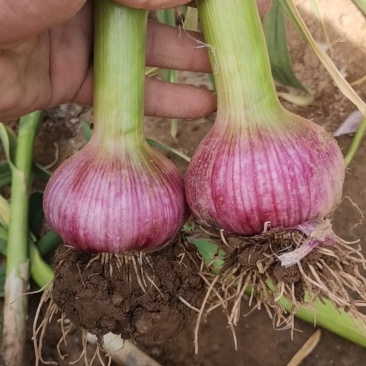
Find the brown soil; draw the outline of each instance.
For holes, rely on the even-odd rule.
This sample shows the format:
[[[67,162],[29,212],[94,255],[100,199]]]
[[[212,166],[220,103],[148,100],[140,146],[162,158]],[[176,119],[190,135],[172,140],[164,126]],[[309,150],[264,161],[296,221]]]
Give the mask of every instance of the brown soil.
[[[198,263],[193,262],[193,258],[198,259],[192,249],[179,244],[173,244],[155,253],[147,254],[143,257],[111,257],[103,264],[99,255],[83,253],[73,248],[63,246],[58,249],[55,259],[55,279],[53,283],[52,298],[62,312],[77,326],[97,336],[101,336],[109,332],[121,335],[123,339],[131,339],[147,346],[160,345],[172,337],[181,330],[192,317],[192,310],[178,298],[181,297],[195,307],[200,307],[205,293],[203,282],[197,273],[199,269]]]

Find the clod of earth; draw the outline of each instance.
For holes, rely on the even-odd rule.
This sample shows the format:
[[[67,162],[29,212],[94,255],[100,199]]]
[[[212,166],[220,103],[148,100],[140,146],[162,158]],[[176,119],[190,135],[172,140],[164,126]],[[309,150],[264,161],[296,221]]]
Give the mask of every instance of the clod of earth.
[[[76,325],[99,337],[109,332],[120,334],[122,338],[135,340],[145,345],[154,345],[161,344],[179,332],[192,317],[192,310],[183,303],[179,298],[183,299],[195,307],[200,307],[205,292],[205,288],[202,280],[197,274],[197,266],[192,265],[192,258],[197,258],[189,248],[178,245],[171,245],[155,253],[149,254],[144,257],[124,259],[122,263],[118,257],[112,256],[105,263],[96,259],[98,255],[84,253],[69,247],[63,246],[57,251],[56,258],[55,279],[53,283],[52,298],[62,312]]]

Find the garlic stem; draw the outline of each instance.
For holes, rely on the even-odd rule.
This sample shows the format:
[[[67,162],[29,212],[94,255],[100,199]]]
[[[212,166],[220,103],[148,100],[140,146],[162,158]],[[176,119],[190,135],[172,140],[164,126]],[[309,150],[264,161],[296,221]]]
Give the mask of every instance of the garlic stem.
[[[122,137],[127,137],[123,142],[134,144],[143,143],[144,91],[144,83],[146,43],[146,32],[147,12],[143,10],[132,9],[121,5],[109,0],[95,0],[95,43],[94,66],[94,137],[108,145],[112,142],[119,143]]]
[[[234,117],[244,116],[260,118],[263,114],[267,115],[269,111],[280,113],[281,107],[277,97],[273,80],[263,31],[261,26],[260,19],[255,0],[233,0],[225,2],[221,0],[198,0],[197,4],[203,30],[208,47],[218,96],[218,116],[229,114]],[[239,118],[234,118],[238,124]]]

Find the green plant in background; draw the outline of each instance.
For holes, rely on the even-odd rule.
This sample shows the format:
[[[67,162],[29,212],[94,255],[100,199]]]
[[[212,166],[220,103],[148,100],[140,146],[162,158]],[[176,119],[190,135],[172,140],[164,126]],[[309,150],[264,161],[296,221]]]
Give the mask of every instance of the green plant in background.
[[[157,16],[160,23],[166,24],[171,26],[175,26],[176,24],[175,9],[166,9],[168,10],[163,10],[157,11]],[[178,81],[178,74],[176,70],[172,70],[166,69],[164,71],[164,77],[163,75],[164,80],[168,82],[175,83]],[[171,122],[170,133],[174,140],[176,140],[177,135],[178,131],[178,123],[177,119],[172,119]]]
[[[364,102],[345,79],[339,71],[325,51],[322,49],[314,39],[305,24],[294,3],[294,0],[274,0],[279,2],[284,13],[303,37],[304,39],[311,47],[320,61],[326,69],[343,95],[351,101],[359,110],[366,119],[366,105]],[[366,121],[364,120],[360,125],[346,155],[345,162],[347,166],[350,164],[357,150],[366,129]],[[362,0],[353,0],[360,8],[364,13],[366,10],[366,2]]]
[[[19,124],[18,137],[4,124],[0,124],[0,136],[7,161],[0,165],[0,187],[11,184],[10,204],[4,197],[0,195],[0,254],[7,259],[0,267],[0,294],[5,296],[2,350],[2,356],[6,365],[10,364],[15,366],[24,364],[23,357],[24,353],[25,331],[27,315],[27,298],[26,294],[29,290],[29,279],[30,275],[39,287],[45,287],[53,278],[53,272],[50,266],[43,260],[42,255],[46,254],[60,243],[59,237],[54,233],[48,233],[38,241],[33,232],[39,227],[43,217],[42,206],[42,192],[37,192],[30,194],[32,179],[46,181],[50,175],[47,171],[33,163],[33,154],[34,142],[42,117],[42,113],[38,111],[21,118]]]
[[[349,166],[353,159],[359,147],[366,130],[366,118],[363,118],[363,119],[360,124],[347,152],[345,156],[345,162],[346,166]]]
[[[263,20],[263,27],[267,46],[268,54],[270,59],[272,74],[274,79],[283,85],[292,87],[309,94],[309,92],[306,87],[298,80],[293,71],[290,59],[286,35],[284,19],[284,14],[278,1],[275,0],[269,12],[265,16]]]
[[[288,48],[284,20],[286,15],[306,41],[313,49],[319,59],[323,64],[330,74],[342,93],[357,106],[364,116],[366,112],[365,105],[341,74],[327,55],[314,40],[311,35],[296,8],[292,0],[274,0],[270,10],[263,19],[263,27],[266,39],[273,77],[276,81],[285,86],[292,87],[304,93],[299,96],[292,93],[287,93],[279,92],[278,95],[289,102],[304,108],[314,102],[314,95],[298,80],[292,69]],[[349,166],[358,149],[364,135],[366,128],[366,120],[364,119],[360,125],[353,139],[345,156],[345,165]],[[316,1],[310,0],[312,7],[325,35],[324,25],[322,21],[320,12]],[[354,3],[359,7],[362,12],[366,14],[366,1],[362,0],[354,0]]]

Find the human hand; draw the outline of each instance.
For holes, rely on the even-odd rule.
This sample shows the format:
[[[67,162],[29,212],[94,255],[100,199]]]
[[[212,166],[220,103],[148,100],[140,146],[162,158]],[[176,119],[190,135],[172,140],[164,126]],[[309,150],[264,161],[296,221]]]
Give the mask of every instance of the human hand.
[[[93,28],[92,16],[93,6],[92,0],[47,0],[32,2],[25,0],[18,0],[15,5],[13,0],[0,0],[0,120],[7,121],[21,116],[37,109],[48,109],[63,103],[72,102],[88,105],[92,104],[92,69],[90,63],[93,44],[92,36]],[[147,43],[147,65],[159,67],[200,72],[211,72],[206,49],[197,47],[195,39],[203,40],[202,35],[195,33],[192,38],[183,32],[179,35],[179,30],[149,21]],[[216,99],[209,91],[186,85],[166,83],[153,78],[147,78],[145,96],[145,115],[178,118],[195,118],[209,114],[216,108]],[[115,0],[126,5],[151,9],[176,6],[190,1],[180,0]]]
[[[93,25],[92,20],[93,2],[84,0],[47,0],[39,1],[17,0],[15,5],[14,0],[0,0],[0,120],[6,121],[18,117],[36,109],[47,109],[63,103],[72,102],[89,105],[92,103],[92,72],[90,61],[93,43],[92,37]],[[146,115],[158,115],[163,117],[194,118],[208,114],[216,108],[216,99],[209,91],[196,88],[188,85],[170,84],[151,78],[147,78],[145,111]],[[206,51],[192,47],[193,41],[183,33],[178,38],[178,30],[149,21],[147,49],[147,65],[182,70],[209,72],[210,68]],[[145,7],[150,7],[147,1],[140,1]],[[171,1],[175,5],[184,1]]]

